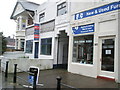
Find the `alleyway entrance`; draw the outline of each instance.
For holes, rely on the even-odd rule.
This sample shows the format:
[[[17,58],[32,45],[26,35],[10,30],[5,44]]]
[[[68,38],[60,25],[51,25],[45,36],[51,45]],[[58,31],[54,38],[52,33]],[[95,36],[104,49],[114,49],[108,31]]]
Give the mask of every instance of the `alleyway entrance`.
[[[67,33],[64,32],[66,31],[61,31],[58,38],[58,53],[57,66],[58,68],[62,68],[67,69],[68,61],[68,54],[69,40],[69,36],[68,38]]]

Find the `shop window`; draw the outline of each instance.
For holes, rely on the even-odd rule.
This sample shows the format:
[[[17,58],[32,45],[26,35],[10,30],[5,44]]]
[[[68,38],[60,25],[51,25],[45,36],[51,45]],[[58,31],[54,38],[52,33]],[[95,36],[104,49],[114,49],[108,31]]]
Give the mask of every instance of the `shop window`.
[[[41,39],[41,54],[44,55],[51,55],[52,42],[52,38],[48,38],[46,39]]]
[[[28,53],[32,53],[33,45],[33,40],[27,40],[26,43],[26,51],[24,52]]]
[[[60,4],[57,6],[57,16],[66,14],[67,12],[67,6],[66,2],[64,2]]]
[[[75,62],[83,64],[93,64],[93,40],[94,42],[93,37],[94,39],[93,35],[86,35],[84,36],[78,36],[74,37],[73,46],[73,62]]]
[[[45,13],[43,13],[39,15],[39,22],[44,21],[45,15]]]

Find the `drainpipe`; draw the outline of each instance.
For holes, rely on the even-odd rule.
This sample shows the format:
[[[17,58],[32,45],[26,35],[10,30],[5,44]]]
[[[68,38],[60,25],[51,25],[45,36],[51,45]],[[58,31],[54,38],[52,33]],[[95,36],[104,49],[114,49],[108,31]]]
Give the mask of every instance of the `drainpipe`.
[[[57,65],[58,65],[59,53],[59,38],[61,37],[58,37],[58,43],[57,47],[58,45],[57,52]]]

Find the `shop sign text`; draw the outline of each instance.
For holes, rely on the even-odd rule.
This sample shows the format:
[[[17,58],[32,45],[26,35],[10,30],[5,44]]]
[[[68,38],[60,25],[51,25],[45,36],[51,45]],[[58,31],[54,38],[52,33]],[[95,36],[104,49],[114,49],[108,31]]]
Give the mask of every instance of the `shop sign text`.
[[[86,11],[78,13],[74,15],[74,20],[78,20],[84,18],[96,15],[108,12],[120,9],[120,1],[118,2],[116,2],[106,5],[96,8]]]
[[[77,26],[72,28],[73,32],[73,34],[78,34],[89,33],[94,32],[94,24],[88,24],[90,25]]]

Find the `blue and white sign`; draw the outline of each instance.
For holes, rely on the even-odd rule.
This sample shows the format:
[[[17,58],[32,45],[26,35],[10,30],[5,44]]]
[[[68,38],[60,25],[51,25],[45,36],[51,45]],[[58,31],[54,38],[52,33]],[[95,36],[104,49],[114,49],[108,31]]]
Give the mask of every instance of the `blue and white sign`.
[[[28,82],[31,84],[33,84],[34,78],[34,76],[30,75],[28,77]]]
[[[34,73],[34,70],[38,72],[37,73],[36,84],[38,84],[39,71],[39,67],[31,66],[30,65],[29,72]],[[31,84],[33,84],[34,79],[34,75],[29,74],[28,78],[28,82]]]
[[[78,20],[84,18],[96,15],[108,12],[120,9],[120,1],[118,2],[116,2],[109,4],[96,8],[86,11],[78,13],[74,15],[74,20]]]
[[[94,32],[94,24],[88,24],[90,25],[77,26],[72,28],[73,32],[73,34],[81,34]]]

